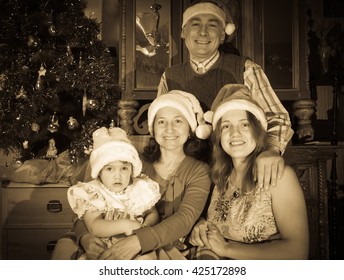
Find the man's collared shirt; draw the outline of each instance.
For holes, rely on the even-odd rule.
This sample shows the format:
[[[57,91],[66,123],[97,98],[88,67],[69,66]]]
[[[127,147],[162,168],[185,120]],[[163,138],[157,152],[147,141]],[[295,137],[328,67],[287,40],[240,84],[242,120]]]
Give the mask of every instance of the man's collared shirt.
[[[196,73],[203,74],[207,72],[211,67],[218,59],[220,55],[218,51],[213,55],[213,56],[202,62],[198,62],[195,60],[191,58],[190,59],[190,63],[192,67],[192,68]]]

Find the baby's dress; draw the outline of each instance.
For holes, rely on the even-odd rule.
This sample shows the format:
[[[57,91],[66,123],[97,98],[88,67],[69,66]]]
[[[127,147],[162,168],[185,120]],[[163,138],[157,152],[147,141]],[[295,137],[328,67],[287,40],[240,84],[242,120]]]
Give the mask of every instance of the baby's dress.
[[[279,238],[279,234],[275,219],[273,214],[271,192],[263,189],[255,193],[253,192],[247,194],[233,195],[233,192],[229,190],[222,196],[217,187],[215,187],[208,210],[207,216],[207,220],[215,224],[225,239],[245,243],[255,243],[268,241],[274,239]],[[209,250],[199,248],[199,249],[195,258],[200,259],[206,259],[219,258],[215,253]]]
[[[103,213],[106,220],[129,219],[138,221],[142,224],[144,220],[143,214],[150,209],[159,201],[160,197],[159,184],[152,180],[147,176],[141,173],[141,175],[133,179],[133,183],[127,187],[124,191],[117,193],[111,191],[104,185],[100,181],[96,180],[86,183],[79,182],[79,183],[69,188],[67,193],[69,202],[73,211],[77,214],[79,219],[82,219],[86,211],[99,211]],[[122,237],[126,235],[118,235],[107,238],[102,238],[109,248]]]

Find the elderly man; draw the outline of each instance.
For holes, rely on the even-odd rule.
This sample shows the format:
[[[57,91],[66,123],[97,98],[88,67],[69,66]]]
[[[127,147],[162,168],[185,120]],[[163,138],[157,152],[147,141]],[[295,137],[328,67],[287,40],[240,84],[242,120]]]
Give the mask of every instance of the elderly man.
[[[219,51],[219,47],[229,38],[233,37],[236,28],[233,15],[237,12],[235,2],[231,0],[227,7],[221,0],[200,0],[192,3],[184,12],[181,35],[189,52],[189,61],[167,68],[161,78],[158,90],[158,96],[174,89],[182,90],[193,93],[200,101],[205,111],[209,109],[219,91],[224,85],[236,83],[245,84],[250,90],[253,99],[264,109],[268,122],[268,149],[260,154],[256,161],[255,175],[259,185],[267,187],[275,185],[277,180],[284,172],[284,161],[281,156],[284,152],[289,141],[294,133],[291,127],[289,115],[272,88],[269,81],[261,67],[248,58]]]

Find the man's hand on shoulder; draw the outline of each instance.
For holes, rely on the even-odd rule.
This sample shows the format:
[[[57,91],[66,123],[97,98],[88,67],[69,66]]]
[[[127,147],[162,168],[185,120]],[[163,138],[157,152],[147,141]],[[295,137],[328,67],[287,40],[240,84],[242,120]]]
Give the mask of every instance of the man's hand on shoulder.
[[[259,188],[263,186],[265,189],[269,189],[271,185],[272,187],[276,186],[277,179],[282,177],[284,170],[285,166],[285,162],[283,158],[280,154],[280,151],[275,147],[271,147],[264,151],[257,157],[254,169],[254,176],[255,180],[258,184]]]

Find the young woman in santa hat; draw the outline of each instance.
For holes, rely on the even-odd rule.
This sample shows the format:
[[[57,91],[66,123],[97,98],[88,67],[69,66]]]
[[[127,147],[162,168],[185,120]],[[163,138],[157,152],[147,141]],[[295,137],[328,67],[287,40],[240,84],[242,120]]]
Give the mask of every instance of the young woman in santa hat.
[[[265,114],[258,104],[250,98],[250,93],[247,87],[243,85],[227,85],[221,89],[212,106],[211,111],[205,113],[204,118],[212,124],[214,131],[212,135],[213,158],[211,176],[215,186],[207,213],[207,219],[201,219],[194,228],[191,235],[190,242],[198,247],[194,258],[199,259],[307,259],[309,242],[306,206],[303,192],[295,172],[290,166],[286,166],[282,177],[277,180],[276,186],[269,189],[259,187],[253,176],[254,163],[257,157],[265,148],[267,144],[267,122]]]

